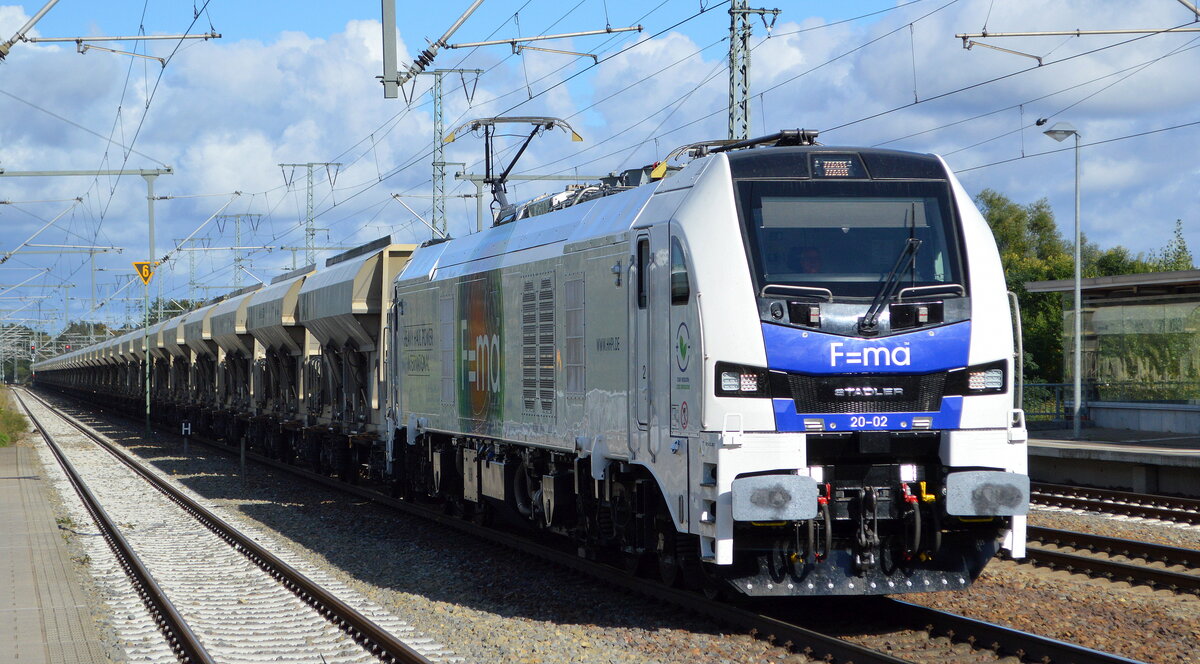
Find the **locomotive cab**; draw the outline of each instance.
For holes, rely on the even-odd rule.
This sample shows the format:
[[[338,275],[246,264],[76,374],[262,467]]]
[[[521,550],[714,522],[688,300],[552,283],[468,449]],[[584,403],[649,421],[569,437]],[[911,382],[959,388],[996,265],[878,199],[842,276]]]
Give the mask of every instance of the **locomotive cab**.
[[[726,171],[711,166],[704,180],[720,178],[730,190],[737,228],[714,232],[711,222],[683,208],[676,216],[700,256],[727,264],[730,245],[743,248],[745,275],[727,274],[722,283],[701,284],[706,393],[700,465],[713,475],[696,487],[702,554],[739,591],[751,595],[864,594],[958,588],[969,584],[1001,546],[1023,556],[1025,514],[1029,498],[1023,417],[1013,401],[1013,331],[999,259],[985,222],[938,157],[891,151],[822,147],[787,147],[730,152]],[[726,251],[696,247],[715,242]],[[757,348],[745,344],[759,332]],[[713,316],[714,303],[725,315]]]

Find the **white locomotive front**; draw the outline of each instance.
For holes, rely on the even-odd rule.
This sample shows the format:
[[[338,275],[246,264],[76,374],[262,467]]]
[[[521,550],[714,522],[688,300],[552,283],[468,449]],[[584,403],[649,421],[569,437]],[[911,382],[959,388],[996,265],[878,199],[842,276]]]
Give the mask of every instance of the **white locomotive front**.
[[[498,225],[475,235],[421,246],[396,280],[388,319],[387,396],[389,469],[406,495],[438,497],[467,514],[556,531],[577,541],[582,554],[617,559],[633,567],[654,564],[666,581],[735,589],[746,595],[874,594],[963,588],[973,580],[1001,545],[1021,557],[1029,493],[1023,416],[1014,403],[1014,328],[998,254],[987,225],[944,163],[934,156],[873,149],[817,147],[763,147],[710,154],[664,179],[639,186],[577,190],[541,206],[545,213]]]

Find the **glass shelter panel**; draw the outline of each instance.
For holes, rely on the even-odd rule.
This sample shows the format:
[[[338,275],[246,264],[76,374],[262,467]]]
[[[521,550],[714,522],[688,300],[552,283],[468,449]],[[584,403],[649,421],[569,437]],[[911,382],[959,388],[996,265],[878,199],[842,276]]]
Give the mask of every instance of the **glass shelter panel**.
[[[1184,402],[1200,399],[1200,304],[1194,294],[1154,298],[1127,298],[1091,302],[1085,297],[1083,316],[1082,344],[1083,381],[1096,387],[1095,397],[1105,401],[1139,401]],[[1074,348],[1073,320],[1069,295],[1064,297],[1063,337],[1065,380],[1072,381],[1072,359]]]

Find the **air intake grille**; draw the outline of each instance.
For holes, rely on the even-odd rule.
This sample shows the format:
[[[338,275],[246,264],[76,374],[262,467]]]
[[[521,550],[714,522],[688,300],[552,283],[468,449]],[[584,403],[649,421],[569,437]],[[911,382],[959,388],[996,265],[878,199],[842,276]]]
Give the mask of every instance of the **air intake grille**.
[[[895,412],[930,412],[939,410],[946,379],[945,372],[922,375],[860,375],[840,376],[776,375],[774,397],[794,399],[797,413],[810,414],[824,413],[835,414]]]
[[[524,281],[521,295],[522,337],[522,400],[525,412],[531,414],[550,416],[554,415],[555,383],[555,335],[554,284],[551,276],[537,276]]]

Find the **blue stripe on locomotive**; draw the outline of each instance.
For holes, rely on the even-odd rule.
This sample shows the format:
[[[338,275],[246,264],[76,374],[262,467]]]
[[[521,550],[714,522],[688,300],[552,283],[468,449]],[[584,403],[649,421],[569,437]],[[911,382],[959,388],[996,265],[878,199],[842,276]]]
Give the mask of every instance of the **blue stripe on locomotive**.
[[[762,327],[768,366],[772,370],[815,375],[894,374],[921,374],[967,367],[970,338],[970,321],[876,339],[846,337],[764,323]],[[918,413],[877,413],[863,414],[797,413],[793,399],[772,399],[778,431],[804,431],[803,419],[820,417],[829,431],[877,430],[911,430],[913,416],[930,416],[933,430],[958,428],[961,420],[962,396],[945,396],[938,411]]]

